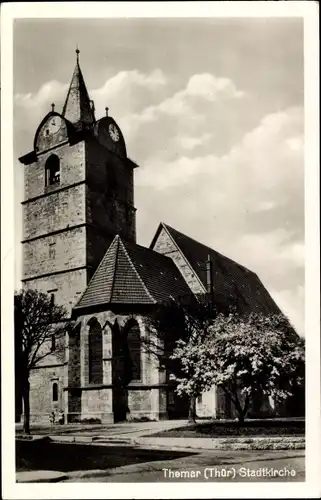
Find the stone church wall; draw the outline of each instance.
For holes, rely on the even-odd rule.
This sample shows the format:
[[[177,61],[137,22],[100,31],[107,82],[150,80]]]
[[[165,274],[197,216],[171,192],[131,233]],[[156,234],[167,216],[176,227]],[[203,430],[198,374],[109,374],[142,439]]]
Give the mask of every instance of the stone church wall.
[[[153,248],[153,250],[165,255],[173,260],[179,270],[193,293],[198,294],[204,293],[206,291],[201,283],[195,274],[187,261],[182,254],[177,248],[168,234],[164,228],[162,228]]]
[[[23,248],[24,278],[29,277],[36,278],[23,283],[25,287],[36,289],[45,293],[49,292],[55,294],[55,303],[65,306],[69,313],[86,287],[88,275],[86,268],[78,269],[86,266],[86,232],[85,227],[71,228],[85,222],[85,184],[69,187],[72,183],[85,182],[85,156],[84,141],[72,146],[66,145],[60,146],[38,157],[38,161],[30,165],[25,166],[26,199],[36,196],[45,195],[24,204],[24,238],[27,239],[49,234],[45,237],[40,237],[24,243]],[[60,184],[45,187],[45,162],[52,153],[60,157]],[[52,192],[62,188],[67,188],[56,192]]]
[[[86,239],[87,243],[86,248],[86,262],[89,267],[89,281],[104,256],[110,245],[114,237],[113,235],[108,235],[91,226],[86,226]]]
[[[46,424],[50,424],[50,414],[53,410],[58,415],[59,411],[64,411],[64,394],[63,390],[64,384],[64,367],[61,363],[60,365],[56,365],[42,366],[31,371],[30,378],[30,420],[35,421],[42,422]],[[58,383],[58,401],[53,401],[53,384]]]
[[[24,239],[32,238],[63,229],[85,223],[85,184],[81,184],[61,191],[56,192],[38,199],[29,202],[23,205],[24,227]]]
[[[50,291],[55,294],[55,301],[57,305],[64,305],[69,315],[73,307],[79,299],[87,284],[87,273],[85,269],[73,271],[40,278],[25,282],[24,287],[41,291],[47,293]]]
[[[127,322],[133,319],[133,315],[116,315],[110,311],[106,311],[95,314],[83,316],[79,319],[80,323],[76,328],[80,329],[79,336],[69,337],[68,362],[68,370],[66,374],[66,385],[69,393],[67,399],[69,399],[66,404],[70,414],[68,420],[70,421],[73,413],[82,419],[87,418],[98,418],[103,422],[110,422],[114,421],[117,397],[123,397],[115,386],[113,381],[118,378],[115,370],[118,365],[113,364],[112,326],[115,322],[116,318],[120,328],[124,328]],[[141,381],[132,381],[127,388],[127,402],[129,410],[128,418],[140,418],[145,417],[155,420],[166,417],[166,389],[163,383],[162,374],[158,369],[158,361],[142,347],[141,355],[142,371]],[[93,320],[97,320],[102,328],[103,358],[103,379],[102,384],[91,384],[88,377],[89,371],[88,359],[89,353],[89,337],[90,325]],[[146,335],[142,317],[134,316],[139,325],[142,337]]]
[[[87,195],[87,221],[96,227],[111,231],[115,234],[118,233],[128,240],[135,241],[135,210],[133,210],[133,171],[125,165],[125,159],[118,158],[115,154],[110,153],[106,148],[93,139],[86,142],[86,174],[88,182]]]
[[[113,423],[112,402],[112,392],[111,388],[91,389],[89,390],[82,390],[81,397],[81,418],[84,419],[97,418],[103,423]]]
[[[86,227],[81,227],[68,230],[58,234],[51,235],[29,242],[24,243],[23,247],[24,269],[24,277],[31,277],[48,273],[58,273],[63,270],[81,267],[86,265]]]
[[[37,162],[24,166],[25,172],[25,199],[32,198],[41,195],[45,192],[49,192],[57,189],[57,185],[45,187],[45,164],[48,158],[53,154],[57,155],[60,160],[60,172],[61,172],[59,188],[67,186],[85,180],[85,151],[84,140],[74,145],[61,145],[45,153],[38,156]]]
[[[204,392],[198,399],[197,397],[196,406],[196,413],[199,418],[216,418],[217,408],[217,392],[216,387],[214,387],[208,391]]]

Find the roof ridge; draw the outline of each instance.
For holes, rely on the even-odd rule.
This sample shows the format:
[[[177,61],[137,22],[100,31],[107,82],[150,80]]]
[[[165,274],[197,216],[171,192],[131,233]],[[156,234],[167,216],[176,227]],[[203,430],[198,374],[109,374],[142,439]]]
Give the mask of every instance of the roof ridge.
[[[110,290],[109,298],[109,302],[111,301],[113,293],[115,282],[115,278],[117,261],[119,249],[119,235],[117,234],[114,238],[113,242],[112,243],[115,241],[117,245],[117,248],[115,252],[115,256],[113,264],[113,273],[112,282]]]
[[[137,247],[149,253],[154,253],[152,254],[158,257],[156,258],[164,258],[172,262],[172,259],[166,255],[158,252],[149,247],[145,247],[145,246],[130,242],[126,240],[121,242],[125,245],[126,248],[126,245],[133,247]]]
[[[197,240],[186,234],[181,232],[169,225],[162,222],[161,224],[165,227],[167,227],[171,230],[172,230],[189,239],[199,245],[216,254],[225,259],[229,260],[238,266],[247,271],[255,274],[254,271],[253,271],[242,264],[241,264],[230,257],[227,256],[218,251],[211,247]]]
[[[219,253],[214,249],[203,243],[180,231],[167,224],[163,223],[162,223],[163,225],[171,230],[172,230],[191,240],[199,245],[200,245],[207,248],[209,250],[211,250],[217,253]]]
[[[64,117],[68,115],[67,119],[73,123],[82,122],[94,122],[94,113],[90,103],[90,99],[87,87],[80,67],[79,60],[77,59],[70,83],[65,101],[63,107],[62,114]],[[77,94],[77,99],[73,102],[71,97],[72,92]]]
[[[134,264],[132,261],[131,257],[129,255],[125,245],[120,236],[119,239],[119,245],[120,243],[130,264],[132,268],[136,274],[145,291],[151,300],[155,303],[157,302],[153,296],[152,296],[144,282]]]

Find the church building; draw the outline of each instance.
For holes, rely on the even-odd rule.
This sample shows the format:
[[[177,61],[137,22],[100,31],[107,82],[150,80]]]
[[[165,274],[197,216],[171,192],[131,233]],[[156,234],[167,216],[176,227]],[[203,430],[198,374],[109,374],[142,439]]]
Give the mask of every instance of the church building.
[[[79,53],[77,49],[76,64],[62,111],[55,110],[55,104],[37,128],[32,151],[21,157],[25,176],[25,197],[23,203],[23,286],[51,294],[52,301],[67,308],[71,326],[66,333],[66,352],[63,360],[53,352],[32,373],[30,379],[30,404],[31,420],[48,422],[51,412],[63,412],[66,422],[94,419],[103,423],[120,421],[129,418],[156,420],[170,418],[187,417],[187,401],[177,396],[166,371],[144,348],[142,340],[150,334],[144,318],[157,304],[184,296],[206,294],[210,283],[214,301],[223,298],[233,301],[236,297],[244,312],[280,313],[279,309],[255,273],[164,223],[160,223],[148,249],[136,243],[136,210],[134,202],[134,171],[139,165],[128,157],[124,135],[106,107],[106,115],[96,120],[94,103],[89,97],[79,62]],[[214,388],[197,400],[197,416],[202,417],[227,417],[234,415],[221,393]],[[125,391],[121,380],[126,372],[126,360],[130,359],[131,369]],[[210,261],[210,282],[208,278],[208,261]]]

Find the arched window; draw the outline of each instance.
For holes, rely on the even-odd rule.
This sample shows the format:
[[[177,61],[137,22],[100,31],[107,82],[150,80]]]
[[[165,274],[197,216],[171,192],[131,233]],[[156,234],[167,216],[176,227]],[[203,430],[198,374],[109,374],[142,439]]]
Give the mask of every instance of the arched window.
[[[132,367],[132,379],[133,381],[137,380],[141,380],[142,375],[141,356],[141,341],[140,330],[137,322],[132,320],[128,326],[127,341],[128,349]]]
[[[45,172],[46,186],[52,185],[61,183],[60,182],[60,161],[57,155],[51,155],[47,160],[45,166]]]
[[[55,383],[53,383],[52,388],[52,401],[57,402],[58,400],[58,385],[55,381]]]
[[[89,383],[94,384],[103,384],[103,363],[102,356],[103,352],[102,341],[102,329],[99,323],[96,318],[92,318],[89,324],[90,328],[89,333],[89,350],[88,355]]]

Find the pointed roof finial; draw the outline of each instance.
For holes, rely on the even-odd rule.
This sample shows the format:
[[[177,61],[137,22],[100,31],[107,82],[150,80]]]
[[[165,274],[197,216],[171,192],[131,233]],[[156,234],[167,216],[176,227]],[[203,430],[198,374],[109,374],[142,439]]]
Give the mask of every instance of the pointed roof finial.
[[[73,124],[79,123],[81,127],[81,124],[91,124],[95,121],[94,110],[91,105],[88,93],[79,63],[79,54],[78,43],[77,45],[76,51],[77,59],[70,85],[63,108],[62,115]]]

